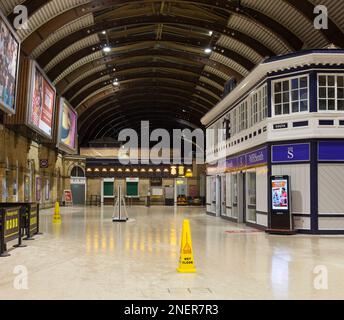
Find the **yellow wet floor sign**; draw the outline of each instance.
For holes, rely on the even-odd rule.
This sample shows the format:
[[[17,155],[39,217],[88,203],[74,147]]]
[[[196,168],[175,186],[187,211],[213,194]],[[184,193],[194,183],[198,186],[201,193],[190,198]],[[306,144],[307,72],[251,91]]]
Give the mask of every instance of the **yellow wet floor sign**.
[[[196,270],[194,260],[192,242],[190,223],[189,220],[184,220],[183,225],[182,235],[181,246],[181,252],[180,257],[179,268],[176,270],[181,273],[196,273]]]
[[[60,211],[60,207],[58,202],[56,202],[55,207],[53,219],[53,223],[56,224],[60,224],[62,222],[61,217]]]

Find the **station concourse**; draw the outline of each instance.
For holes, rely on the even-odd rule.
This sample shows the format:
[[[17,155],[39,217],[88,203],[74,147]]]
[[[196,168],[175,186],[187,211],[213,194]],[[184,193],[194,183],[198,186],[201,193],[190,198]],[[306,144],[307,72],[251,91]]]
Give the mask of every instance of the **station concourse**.
[[[74,0],[62,1],[0,0],[0,300],[297,300],[344,299],[344,263],[341,252],[344,233],[344,2],[335,0],[204,0],[200,1],[186,0]]]

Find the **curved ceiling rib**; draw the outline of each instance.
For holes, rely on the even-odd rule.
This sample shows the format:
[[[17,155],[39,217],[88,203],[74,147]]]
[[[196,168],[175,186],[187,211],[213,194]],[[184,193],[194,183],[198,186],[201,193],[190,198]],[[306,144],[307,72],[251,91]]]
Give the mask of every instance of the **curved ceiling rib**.
[[[165,1],[171,3],[179,3],[199,5],[206,7],[204,8],[216,9],[233,14],[246,16],[270,30],[290,45],[291,48],[298,49],[302,47],[302,41],[285,27],[277,21],[263,13],[246,6],[238,6],[238,1],[234,1],[220,0],[216,1],[210,0],[186,1],[179,0],[177,1]],[[105,9],[108,10],[116,9],[116,5],[119,6],[119,5],[123,6],[127,4],[141,4],[146,1],[140,0],[142,1],[129,0],[125,1],[119,0],[105,0],[101,1],[87,1],[90,3],[83,4],[71,11],[79,10],[83,15],[90,13],[96,13]],[[50,1],[28,0],[22,3],[28,7],[29,15],[31,16]],[[14,15],[12,13],[9,17],[11,21],[14,19]],[[58,26],[58,21],[55,21],[55,26]],[[153,3],[158,1],[150,1]],[[70,16],[70,14],[65,14]]]
[[[221,99],[226,82],[231,79],[239,81],[244,77],[265,57],[308,48],[323,47],[331,43],[344,48],[344,32],[333,21],[338,21],[338,12],[335,20],[329,19],[329,30],[314,30],[313,25],[315,0],[274,0],[273,4],[268,1],[244,0],[51,0],[0,0],[0,7],[7,13],[10,20],[14,20],[13,7],[20,3],[28,7],[30,30],[19,30],[23,53],[36,59],[56,86],[58,93],[63,96],[76,108],[79,115],[79,132],[81,145],[85,145],[96,138],[115,137],[121,128],[130,127],[139,129],[140,119],[151,120],[152,127],[164,126],[168,129],[200,126],[199,119]],[[295,15],[299,19],[293,24],[287,16]],[[111,46],[110,52],[104,52],[104,45]]]
[[[193,74],[195,77],[204,72],[198,67],[193,67],[185,65],[172,64],[165,62],[161,63],[149,62],[143,63],[134,63],[128,64],[124,67],[118,67],[117,65],[116,71],[105,69],[91,73],[87,76],[81,79],[73,85],[63,92],[64,97],[70,100],[76,94],[80,92],[90,83],[92,83],[101,77],[108,76],[109,79],[116,78],[120,80],[129,73],[136,72],[156,70],[163,70],[172,72],[177,73],[181,72],[182,73],[188,72],[189,74]],[[206,77],[215,83],[220,87],[223,88],[225,81],[221,78],[217,76],[212,74],[208,74],[204,73],[205,78]]]
[[[141,103],[140,105],[131,103],[125,104],[120,105],[115,108],[108,109],[104,110],[103,114],[96,117],[93,122],[84,123],[84,124],[80,129],[82,133],[80,136],[80,141],[82,142],[90,136],[94,135],[94,133],[100,131],[102,127],[105,127],[113,122],[119,124],[122,119],[131,119],[135,116],[142,115],[141,120],[150,120],[148,119],[144,109],[148,107],[157,106],[152,102],[148,104],[149,101],[138,101]],[[176,113],[177,105],[166,105],[165,103],[163,108],[161,108],[160,104],[157,110],[152,111],[151,115],[160,115],[163,119],[167,119],[172,122],[174,119],[178,118],[200,126],[198,115],[196,114],[193,115],[185,111],[185,112],[180,111]]]

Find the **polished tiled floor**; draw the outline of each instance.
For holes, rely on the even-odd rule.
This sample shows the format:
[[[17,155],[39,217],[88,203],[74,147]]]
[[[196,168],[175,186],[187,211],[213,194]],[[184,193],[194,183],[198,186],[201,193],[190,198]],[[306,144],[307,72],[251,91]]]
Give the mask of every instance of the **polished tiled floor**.
[[[52,225],[52,211],[42,212],[41,225],[44,235],[29,243],[29,247],[13,250],[11,258],[0,258],[0,299],[340,299],[344,298],[344,272],[343,237],[296,236],[292,237],[269,236],[261,232],[234,233],[229,231],[241,231],[245,228],[217,218],[206,216],[203,209],[154,207],[150,209],[139,207],[129,209],[131,220],[125,224],[117,224],[111,222],[112,208],[62,208],[63,222],[61,226]],[[198,270],[197,274],[179,274],[175,271],[178,265],[180,231],[184,218],[189,218],[191,222],[196,263]],[[17,265],[26,267],[28,274],[28,290],[18,290],[14,288],[15,275],[14,270]],[[313,270],[318,266],[325,266],[328,271],[328,290],[315,290],[314,281],[317,276]]]

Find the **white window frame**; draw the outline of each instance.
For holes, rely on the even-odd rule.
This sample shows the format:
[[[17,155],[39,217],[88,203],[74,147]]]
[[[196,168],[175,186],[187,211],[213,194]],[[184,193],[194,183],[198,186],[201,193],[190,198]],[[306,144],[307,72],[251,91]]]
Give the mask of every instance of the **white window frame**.
[[[309,73],[305,75],[294,76],[282,78],[274,80],[271,82],[272,90],[271,98],[272,106],[272,116],[277,118],[279,117],[283,117],[302,114],[309,114],[310,112],[310,98],[311,100],[310,93],[310,78]],[[308,96],[307,111],[293,112],[292,111],[292,86],[291,84],[292,80],[297,79],[303,78],[306,77],[308,81],[308,86],[307,88],[308,92]],[[283,82],[285,81],[289,81],[289,113],[287,114],[276,115],[275,110],[275,83],[279,82]]]
[[[334,114],[343,113],[344,111],[344,110],[338,110],[338,76],[344,77],[344,73],[318,73],[317,76],[317,112],[320,113],[326,113],[330,114],[330,113]],[[324,100],[322,99],[320,99],[320,81],[319,81],[321,76],[334,76],[335,78],[335,88],[334,86],[335,92],[335,110],[328,110],[328,97],[326,97],[327,105],[327,110],[320,110],[320,100]],[[328,88],[328,86],[324,87],[327,88]]]

